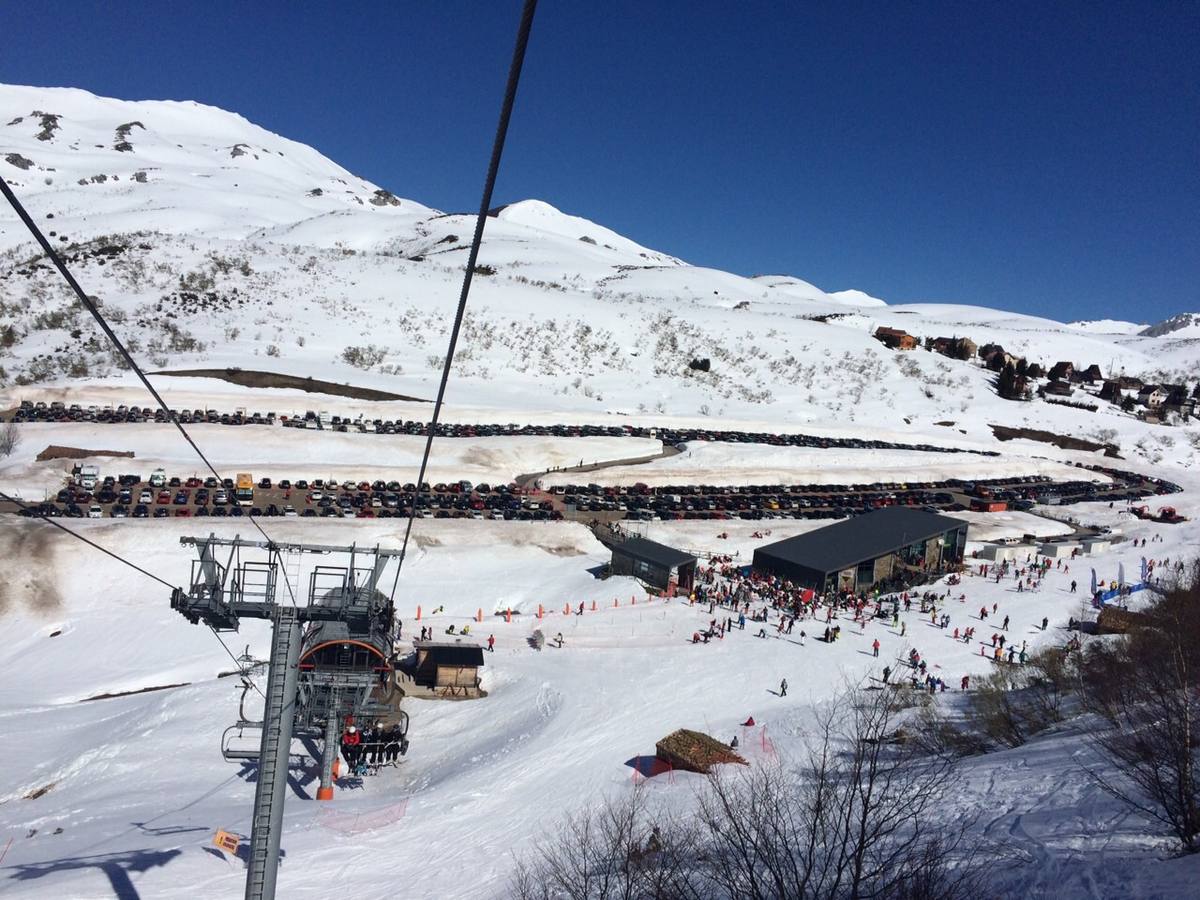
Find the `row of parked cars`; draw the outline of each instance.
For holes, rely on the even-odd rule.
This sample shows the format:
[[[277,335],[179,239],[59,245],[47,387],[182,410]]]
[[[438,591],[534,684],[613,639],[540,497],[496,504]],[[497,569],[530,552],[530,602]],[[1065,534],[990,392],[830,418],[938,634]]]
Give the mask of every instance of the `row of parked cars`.
[[[832,438],[818,435],[702,429],[661,428],[630,425],[490,424],[438,423],[438,437],[461,438],[502,436],[625,437],[657,438],[667,445],[698,441],[763,444],[824,449],[898,449],[952,453],[970,453],[995,456],[997,452],[934,445],[848,438]],[[284,427],[384,434],[427,435],[429,423],[422,421],[330,415],[324,412],[308,411],[303,414],[249,413],[244,409],[227,412],[182,409],[172,411],[183,424],[200,423],[235,425],[281,423]],[[24,400],[14,414],[13,421],[46,422],[81,421],[112,423],[127,422],[168,422],[167,414],[159,408],[132,406],[106,407]]]
[[[67,404],[61,401],[44,402],[23,400],[10,419],[15,422],[92,422],[109,424],[124,423],[165,423],[170,421],[165,411],[160,408],[122,405],[110,406]],[[203,423],[229,425],[270,425],[276,422],[275,413],[248,413],[243,408],[231,413],[199,409],[172,409],[176,417],[183,424]]]

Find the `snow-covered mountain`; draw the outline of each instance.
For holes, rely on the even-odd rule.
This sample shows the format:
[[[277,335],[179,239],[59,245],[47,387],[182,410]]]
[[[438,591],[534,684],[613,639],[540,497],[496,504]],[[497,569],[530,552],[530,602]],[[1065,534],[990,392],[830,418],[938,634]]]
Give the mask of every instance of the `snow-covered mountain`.
[[[321,375],[420,396],[429,395],[473,224],[471,216],[446,214],[352,175],[311,148],[273,134],[232,113],[190,102],[112,100],[78,90],[0,86],[0,171],[68,257],[82,285],[103,302],[148,363],[158,368],[234,366]],[[989,390],[979,367],[940,357],[898,358],[870,337],[880,324],[903,328],[921,337],[963,335],[1048,364],[1063,359],[1138,372],[1186,371],[1193,349],[1137,336],[1124,327],[1085,326],[963,305],[925,304],[894,306],[855,290],[828,292],[791,275],[743,276],[687,264],[536,199],[500,206],[488,223],[454,386],[457,399],[489,404],[534,397],[541,406],[595,411],[747,414],[766,406],[775,414],[808,422],[843,409],[850,418],[895,412],[946,418]],[[107,348],[40,257],[18,220],[0,211],[0,297],[8,326],[0,374],[9,384],[119,375]],[[686,365],[694,356],[713,360],[711,372],[695,373]]]
[[[646,461],[662,444],[649,438],[497,437],[436,442],[428,479],[506,482],[515,476],[604,459],[624,462],[584,476],[608,483],[782,484],[1021,476],[1086,477],[1078,464],[1115,464],[1182,484],[1168,501],[1191,520],[1177,526],[1133,519],[1118,501],[992,514],[964,512],[971,541],[1069,534],[1072,517],[1111,530],[1112,546],[1049,573],[1042,589],[1023,591],[967,572],[944,606],[955,628],[977,625],[972,609],[991,606],[1032,650],[1062,646],[1069,618],[1085,616],[1072,580],[1137,572],[1145,554],[1175,561],[1195,554],[1200,428],[1150,424],[1079,389],[1084,406],[1002,400],[979,361],[887,349],[871,335],[885,325],[925,338],[965,336],[1047,365],[1060,361],[1194,384],[1200,324],[1187,315],[1155,327],[1108,320],[1070,323],[961,304],[890,304],[856,290],[826,291],[793,275],[743,276],[692,265],[536,199],[492,210],[443,419],[464,422],[667,424],[906,441],[977,453],[693,443],[680,453]],[[723,740],[738,734],[752,763],[796,760],[843,683],[876,677],[916,647],[950,685],[991,672],[991,658],[911,609],[898,630],[876,620],[829,642],[754,637],[754,626],[696,646],[687,637],[709,626],[708,605],[652,599],[630,578],[596,579],[610,555],[582,524],[420,519],[396,599],[406,641],[417,626],[469,625],[498,642],[483,671],[486,700],[449,703],[407,698],[414,746],[404,764],[339,790],[333,804],[310,803],[311,781],[294,780],[285,813],[280,896],[504,897],[516,858],[576,811],[638,785],[637,762],[675,727],[702,728]],[[243,368],[319,378],[419,397],[433,396],[474,221],[407,199],[419,185],[372,185],[317,153],[224,111],[193,103],[119,101],[71,90],[0,86],[0,169],[138,358],[155,370]],[[216,742],[238,710],[229,658],[207,630],[190,626],[169,608],[169,589],[37,522],[1,516],[0,752],[9,760],[0,788],[0,895],[240,897],[244,868],[211,845],[214,828],[248,835],[255,768],[223,763]],[[939,814],[1006,852],[987,885],[995,896],[1192,896],[1197,859],[1173,859],[1157,825],[1129,812],[1086,776],[1078,732],[1064,725],[1016,749],[973,756],[964,763]],[[23,398],[117,405],[149,402],[11,213],[0,209],[0,410]],[[290,478],[413,479],[425,442],[418,437],[208,425],[189,428],[220,470]],[[137,471],[194,472],[196,457],[169,425],[22,424],[23,444],[0,462],[0,489],[40,500],[58,490],[67,461],[34,459],[47,443],[134,453]],[[188,583],[191,560],[181,534],[246,535],[245,519],[74,519],[71,526],[171,583]],[[420,418],[429,406],[153,376],[173,406]],[[815,519],[760,522],[688,520],[646,523],[650,539],[747,560],[759,545],[825,524]],[[277,540],[397,546],[403,531],[390,519],[271,518]],[[993,423],[1115,444],[1123,459],[993,435]],[[676,771],[642,784],[655,804],[691,815],[700,778]],[[262,658],[270,645],[265,625],[246,621],[232,644]],[[537,653],[527,642],[535,622],[566,645]],[[953,690],[929,701],[953,709],[968,697]],[[563,605],[588,602],[588,615],[560,616]],[[784,699],[771,690],[785,675],[796,689]]]

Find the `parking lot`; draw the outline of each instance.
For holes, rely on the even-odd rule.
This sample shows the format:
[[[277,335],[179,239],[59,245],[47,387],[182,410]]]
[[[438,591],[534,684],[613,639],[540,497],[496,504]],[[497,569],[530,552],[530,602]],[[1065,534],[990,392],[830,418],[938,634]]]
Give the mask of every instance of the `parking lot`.
[[[164,476],[154,485],[136,473],[105,476],[92,492],[70,483],[52,499],[33,505],[38,513],[52,517],[137,518],[230,517],[250,515],[319,518],[386,518],[409,515],[414,506],[418,517],[488,519],[497,521],[738,519],[839,518],[890,505],[902,505],[949,512],[970,508],[975,503],[1004,501],[1010,509],[1029,510],[1036,504],[1065,505],[1081,502],[1123,502],[1180,490],[1171,483],[1105,467],[1090,468],[1113,479],[1109,486],[1088,480],[1054,481],[1044,476],[966,481],[956,479],[919,483],[831,484],[608,486],[597,483],[557,486],[546,491],[524,489],[516,484],[473,484],[468,481],[416,485],[394,481],[337,481],[321,478],[290,480],[257,479],[252,499],[238,504],[232,479]],[[12,503],[0,502],[0,513],[33,514]]]

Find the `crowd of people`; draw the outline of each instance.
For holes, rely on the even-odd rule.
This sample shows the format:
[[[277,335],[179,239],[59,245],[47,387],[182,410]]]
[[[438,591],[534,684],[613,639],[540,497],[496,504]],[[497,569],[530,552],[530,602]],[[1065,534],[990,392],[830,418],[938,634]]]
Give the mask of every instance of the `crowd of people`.
[[[1050,575],[1069,576],[1071,559],[1041,557],[1029,552],[1024,561],[974,562],[940,581],[937,588],[886,590],[882,584],[869,590],[819,592],[774,575],[756,573],[738,565],[728,556],[714,556],[699,571],[688,600],[694,605],[708,605],[709,626],[692,634],[693,644],[724,639],[731,630],[744,630],[747,620],[760,624],[754,635],[758,638],[788,638],[803,647],[807,638],[806,621],[818,640],[831,645],[841,639],[844,626],[864,635],[870,625],[891,625],[897,636],[906,637],[908,624],[899,614],[917,609],[934,627],[968,644],[978,639],[981,655],[999,664],[1024,665],[1029,657],[1028,641],[1015,642],[1010,636],[1011,615],[1001,614],[999,602],[979,606],[977,623],[995,622],[996,630],[986,637],[976,638],[976,624],[954,623],[949,604],[952,600],[967,602],[964,579],[975,577],[1001,584],[1008,581],[1018,593],[1041,591]],[[912,686],[935,692],[947,690],[945,680],[931,672],[922,654],[912,648],[907,659],[895,662],[906,665]],[[895,668],[891,664],[883,666],[881,682],[894,685]],[[1169,559],[1146,561],[1150,573],[1170,563]],[[870,644],[872,657],[880,657],[881,642],[876,636]],[[970,676],[962,675],[960,690],[969,690]],[[1047,631],[1050,617],[1042,616],[1040,630]],[[1077,581],[1070,580],[1068,593],[1076,593]]]

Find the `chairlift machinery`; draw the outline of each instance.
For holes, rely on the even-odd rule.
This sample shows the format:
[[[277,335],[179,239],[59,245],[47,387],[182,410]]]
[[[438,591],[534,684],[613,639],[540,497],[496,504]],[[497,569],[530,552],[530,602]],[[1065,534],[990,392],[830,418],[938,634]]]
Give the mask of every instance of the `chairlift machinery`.
[[[268,619],[273,627],[264,709],[259,721],[247,715],[246,700],[254,685],[244,673],[238,720],[222,734],[221,751],[227,761],[258,761],[259,771],[252,822],[246,896],[250,900],[273,897],[291,743],[294,737],[321,740],[321,780],[317,799],[332,799],[334,762],[339,750],[338,738],[344,721],[389,721],[401,727],[401,753],[407,750],[408,715],[399,709],[400,694],[393,681],[394,601],[378,588],[385,569],[394,558],[398,562],[402,551],[370,548],[225,539],[211,535],[207,538],[181,537],[181,543],[197,548],[188,590],[174,589],[170,606],[194,624],[204,623],[215,631],[236,631],[242,618]],[[304,597],[291,583],[283,557],[304,554],[341,557],[345,565],[319,564],[312,569]],[[289,598],[278,599],[281,576]],[[217,554],[227,547],[229,552],[223,563]]]

